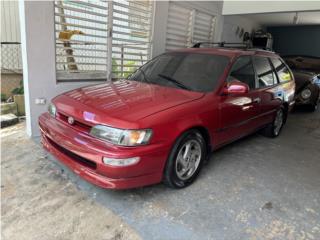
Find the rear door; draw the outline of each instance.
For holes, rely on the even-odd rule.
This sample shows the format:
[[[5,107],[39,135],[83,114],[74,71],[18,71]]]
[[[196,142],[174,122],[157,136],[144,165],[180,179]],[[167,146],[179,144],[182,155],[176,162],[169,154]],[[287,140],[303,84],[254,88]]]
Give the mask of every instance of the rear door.
[[[235,80],[243,82],[249,86],[249,92],[244,94],[240,94],[228,95],[221,96],[220,111],[220,124],[221,122],[220,137],[221,143],[225,143],[241,137],[249,133],[253,130],[258,126],[257,118],[260,112],[260,93],[256,86],[256,81],[254,68],[252,62],[251,56],[240,56],[233,65],[231,69],[228,77],[227,82],[235,81]]]
[[[285,63],[280,58],[274,57],[276,58],[270,58],[271,61],[277,74],[278,79],[279,83],[277,90],[278,94],[277,95],[278,99],[280,95],[281,98],[282,96],[282,100],[290,105],[294,104],[294,95],[295,87],[294,78],[291,72]],[[281,92],[282,94],[279,93]]]
[[[258,84],[257,89],[260,93],[261,102],[260,107],[260,116],[259,121],[261,125],[263,125],[272,121],[274,116],[275,111],[276,111],[281,103],[281,100],[283,96],[283,92],[281,88],[278,84],[278,81],[276,73],[270,61],[267,57],[261,56],[254,56],[253,59]]]

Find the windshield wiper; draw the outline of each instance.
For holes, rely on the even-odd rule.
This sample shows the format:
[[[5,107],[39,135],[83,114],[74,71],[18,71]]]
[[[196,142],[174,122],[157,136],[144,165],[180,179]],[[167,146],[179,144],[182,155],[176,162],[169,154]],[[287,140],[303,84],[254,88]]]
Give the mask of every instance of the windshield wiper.
[[[169,76],[164,75],[162,74],[158,74],[158,76],[163,78],[173,83],[177,86],[183,89],[190,90],[192,89],[182,83]]]

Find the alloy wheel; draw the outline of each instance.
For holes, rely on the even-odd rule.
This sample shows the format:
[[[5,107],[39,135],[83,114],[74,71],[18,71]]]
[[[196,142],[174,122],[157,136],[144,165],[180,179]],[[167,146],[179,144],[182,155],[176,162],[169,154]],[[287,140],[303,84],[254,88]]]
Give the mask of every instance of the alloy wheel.
[[[175,167],[176,173],[178,177],[182,180],[187,180],[191,178],[198,168],[199,167],[202,155],[201,146],[199,142],[195,140],[190,140],[186,142],[185,142],[178,152]]]

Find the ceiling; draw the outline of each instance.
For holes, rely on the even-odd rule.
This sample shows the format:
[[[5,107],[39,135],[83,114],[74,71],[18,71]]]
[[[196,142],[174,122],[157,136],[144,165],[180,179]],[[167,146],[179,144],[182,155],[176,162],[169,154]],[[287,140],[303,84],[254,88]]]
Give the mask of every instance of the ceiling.
[[[283,26],[304,25],[320,25],[320,11],[314,11],[310,12],[298,12],[297,24],[294,24],[294,18],[297,12],[277,13],[253,14],[249,14],[245,16],[250,19],[263,26]]]

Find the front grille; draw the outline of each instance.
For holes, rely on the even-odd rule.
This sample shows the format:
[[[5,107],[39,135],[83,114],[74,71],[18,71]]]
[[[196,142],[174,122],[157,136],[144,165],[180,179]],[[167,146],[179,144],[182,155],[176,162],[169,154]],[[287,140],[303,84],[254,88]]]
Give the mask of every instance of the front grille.
[[[58,119],[66,123],[73,127],[78,129],[79,130],[89,133],[91,128],[92,127],[88,125],[77,120],[76,119],[72,125],[70,125],[68,122],[68,117],[70,117],[60,112],[58,112],[58,116],[57,114]]]
[[[94,170],[98,167],[97,166],[95,162],[91,161],[80,156],[68,150],[57,144],[49,138],[47,138],[47,139],[53,147],[54,147],[59,151],[66,155],[76,162],[84,166]]]

